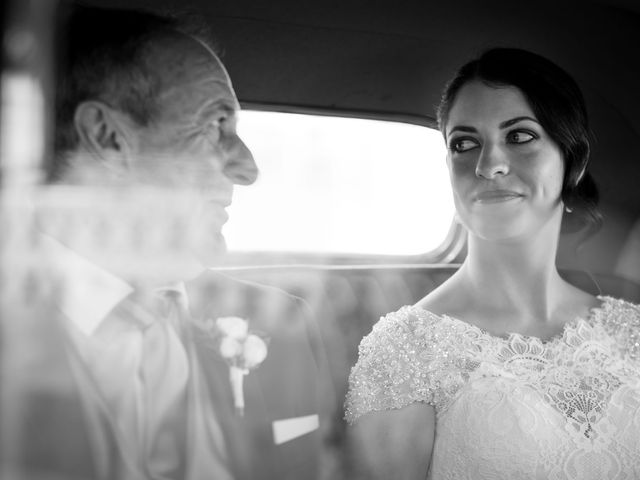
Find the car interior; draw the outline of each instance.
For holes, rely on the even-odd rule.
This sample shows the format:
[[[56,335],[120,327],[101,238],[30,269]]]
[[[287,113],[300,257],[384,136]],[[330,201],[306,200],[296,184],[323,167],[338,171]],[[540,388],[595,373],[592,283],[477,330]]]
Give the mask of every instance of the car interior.
[[[640,57],[640,4],[632,0],[542,0],[526,3],[498,0],[474,1],[386,0],[274,0],[267,2],[248,0],[90,0],[86,4],[186,14],[199,19],[213,38],[241,103],[240,134],[245,121],[252,128],[244,138],[264,174],[260,182],[281,196],[269,202],[259,193],[247,198],[246,209],[231,212],[230,235],[236,218],[254,215],[267,221],[246,220],[253,243],[241,244],[228,236],[229,254],[223,264],[213,267],[232,277],[274,286],[305,299],[317,321],[327,350],[338,406],[346,394],[349,371],[358,356],[358,344],[382,315],[418,301],[452,275],[465,259],[465,230],[453,214],[446,176],[435,182],[445,186],[441,197],[422,197],[420,189],[435,191],[429,170],[409,171],[404,152],[383,145],[386,136],[373,129],[376,125],[408,127],[418,140],[429,134],[440,143],[435,111],[444,85],[458,67],[487,48],[502,46],[527,49],[547,57],[566,69],[578,82],[586,98],[593,137],[590,170],[599,188],[603,228],[582,244],[580,233],[562,236],[556,263],[565,279],[590,292],[640,302]],[[34,45],[5,41],[3,73],[21,70],[41,80],[46,106],[56,53],[47,40],[55,34],[55,1],[16,2],[5,9],[5,32],[23,29],[33,35]],[[338,407],[326,445],[332,464],[330,478],[348,478],[343,456],[346,446],[346,424]],[[280,115],[292,115],[294,125],[313,118],[326,123],[328,146],[304,143],[293,126],[273,127]],[[349,148],[339,143],[344,120],[363,121],[361,135]],[[411,163],[437,167],[446,175],[444,151],[424,151]],[[16,113],[3,82],[3,132]],[[401,245],[405,237],[414,237],[425,246],[393,250],[394,241]],[[330,162],[334,165],[354,165],[345,176],[324,168]],[[376,236],[389,234],[390,249],[373,246]],[[265,155],[251,144],[263,142],[260,132],[270,132]],[[35,48],[37,60],[24,60],[20,48]],[[293,159],[282,168],[276,155],[286,150]],[[330,244],[334,236],[351,235],[351,230],[364,235]],[[371,198],[387,199],[395,206],[387,211]],[[41,137],[47,139],[50,117],[44,115]],[[374,150],[386,152],[372,169]],[[340,196],[337,192],[358,190],[369,192]],[[436,240],[420,240],[433,229]],[[274,229],[280,235],[263,244]],[[438,211],[446,217],[435,227]],[[3,171],[10,167],[3,152]],[[271,166],[282,176],[270,176]],[[246,193],[238,188],[238,199]]]

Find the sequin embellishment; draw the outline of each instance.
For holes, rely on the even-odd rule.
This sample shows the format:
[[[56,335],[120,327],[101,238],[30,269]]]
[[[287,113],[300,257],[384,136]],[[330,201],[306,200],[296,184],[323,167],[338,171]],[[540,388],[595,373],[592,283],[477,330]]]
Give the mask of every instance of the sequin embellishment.
[[[362,341],[359,348],[359,358],[350,375],[350,387],[345,406],[346,418],[350,424],[367,412],[401,408],[414,402],[423,402],[434,406],[439,414],[443,413],[471,378],[494,376],[513,378],[537,390],[560,412],[580,435],[590,439],[596,434],[594,426],[605,412],[610,395],[631,375],[638,376],[640,349],[640,306],[603,296],[601,307],[594,309],[589,319],[577,319],[566,326],[562,337],[544,344],[538,338],[512,334],[506,339],[493,336],[471,325],[446,316],[439,316],[415,307],[407,306],[382,318]]]

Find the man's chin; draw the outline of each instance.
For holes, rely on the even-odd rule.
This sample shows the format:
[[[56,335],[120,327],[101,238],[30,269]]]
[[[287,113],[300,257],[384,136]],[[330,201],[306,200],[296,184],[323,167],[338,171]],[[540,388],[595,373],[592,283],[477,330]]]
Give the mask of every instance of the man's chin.
[[[42,190],[34,200],[40,229],[97,265],[128,282],[146,285],[186,280],[198,275],[207,267],[217,265],[226,252],[226,242],[221,232],[222,222],[220,215],[203,215],[199,209],[194,207],[199,198],[192,192],[172,191],[162,188],[137,186],[130,189],[99,188],[69,185],[56,185]]]
[[[130,248],[110,249],[88,248],[84,245],[76,245],[75,250],[108,271],[134,286],[160,286],[193,279],[202,273],[206,268],[218,265],[226,253],[226,244],[220,234],[220,238],[215,241],[200,242],[196,245],[183,244],[181,249],[170,245],[157,245],[153,248],[137,249]]]
[[[155,259],[149,259],[147,268],[137,270],[128,274],[137,277],[137,281],[156,285],[167,284],[190,280],[198,276],[209,267],[214,267],[220,264],[227,251],[224,238],[222,238],[214,243],[208,242],[204,245],[200,245],[190,250],[173,252],[169,255],[164,255]]]
[[[202,266],[202,268],[213,267],[217,266],[220,264],[227,252],[227,245],[224,236],[220,233],[215,233],[209,240],[202,243],[193,249],[194,253],[194,257]]]

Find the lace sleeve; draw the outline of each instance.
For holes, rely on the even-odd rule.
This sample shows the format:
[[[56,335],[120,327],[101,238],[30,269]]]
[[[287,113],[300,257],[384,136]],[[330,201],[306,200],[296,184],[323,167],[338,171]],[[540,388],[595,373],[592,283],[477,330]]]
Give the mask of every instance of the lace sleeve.
[[[424,363],[428,355],[423,355],[425,347],[416,331],[415,318],[406,306],[397,312],[391,313],[381,319],[374,327],[371,333],[362,339],[359,348],[359,358],[349,377],[349,390],[345,404],[345,417],[348,423],[352,424],[362,415],[369,412],[401,408],[417,401],[432,403],[433,397],[432,390]]]

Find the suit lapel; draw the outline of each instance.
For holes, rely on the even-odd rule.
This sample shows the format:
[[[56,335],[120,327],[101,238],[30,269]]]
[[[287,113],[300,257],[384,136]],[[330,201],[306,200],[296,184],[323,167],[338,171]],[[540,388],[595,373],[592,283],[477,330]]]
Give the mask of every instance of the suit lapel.
[[[313,471],[314,465],[308,465],[308,450],[317,452],[319,437],[314,435],[278,446],[274,444],[272,421],[299,416],[317,414],[314,388],[300,388],[317,374],[314,359],[308,346],[305,327],[299,308],[293,299],[280,291],[237,281],[216,273],[208,272],[200,285],[187,285],[193,315],[197,323],[226,316],[238,316],[249,320],[249,329],[260,331],[271,337],[268,354],[264,363],[244,377],[245,417],[238,417],[234,410],[229,378],[229,367],[216,351],[214,340],[195,328],[196,346],[216,413],[224,430],[237,471],[242,473],[238,478],[255,478],[274,479],[291,478],[291,465],[304,464]],[[299,475],[301,471],[297,470],[292,475]]]

